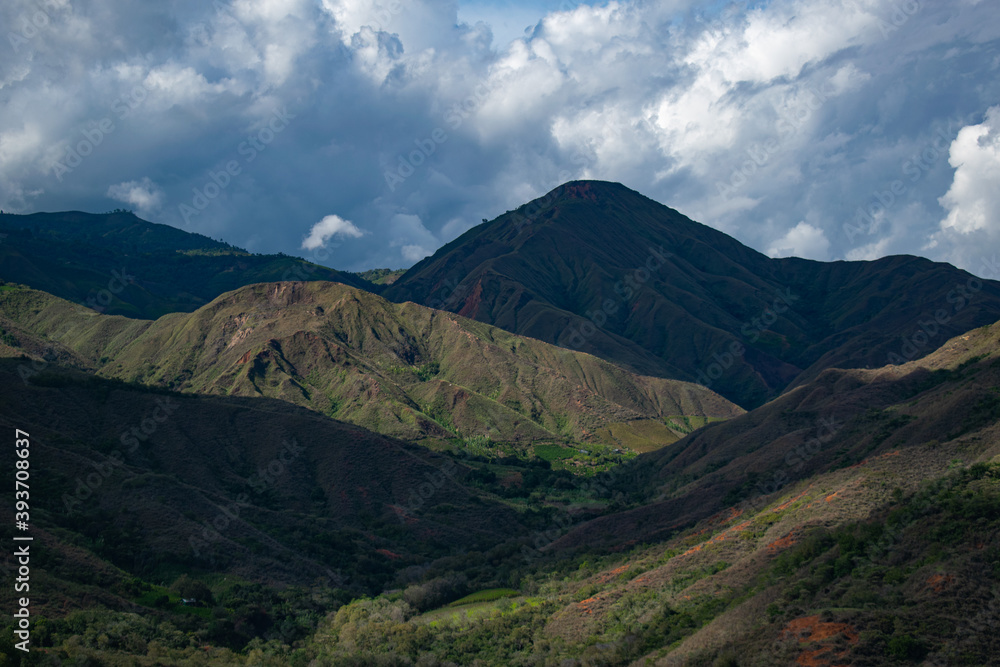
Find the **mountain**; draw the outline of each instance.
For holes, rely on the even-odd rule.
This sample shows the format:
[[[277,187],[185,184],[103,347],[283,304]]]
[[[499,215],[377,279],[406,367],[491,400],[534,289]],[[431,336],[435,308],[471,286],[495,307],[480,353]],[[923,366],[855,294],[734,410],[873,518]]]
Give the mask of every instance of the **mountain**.
[[[596,481],[611,494],[629,495],[634,507],[569,527],[556,523],[535,533],[520,555],[527,571],[519,588],[500,601],[484,596],[423,614],[386,594],[374,604],[356,600],[328,617],[315,636],[311,651],[330,663],[363,655],[370,663],[405,664],[406,659],[472,664],[659,665],[997,665],[1000,639],[991,629],[1000,599],[1000,322],[959,336],[920,360],[879,369],[830,369],[766,405],[725,423],[704,428],[670,447],[641,456]]]
[[[446,310],[563,347],[585,351],[643,374],[699,382],[746,408],[756,407],[787,388],[815,378],[825,368],[877,367],[921,357],[951,337],[1000,318],[1000,282],[979,279],[952,266],[909,256],[893,256],[869,262],[817,262],[797,258],[771,259],[729,237],[616,183],[577,180],[559,187],[543,197],[469,231],[417,264],[381,292],[392,301],[410,301]]]
[[[999,664],[1000,636],[991,631],[1000,593],[1000,322],[944,338],[995,309],[995,283],[916,258],[827,263],[769,259],[618,185],[579,182],[469,233],[385,287],[385,293],[419,286],[442,311],[335,282],[312,280],[239,285],[190,308],[151,319],[106,314],[20,284],[0,284],[0,423],[15,435],[6,462],[30,487],[19,508],[9,504],[0,537],[23,536],[13,513],[30,512],[32,664],[729,665]],[[174,256],[240,258],[240,251],[121,217],[99,241],[53,233],[57,256],[77,245],[85,259],[146,256],[168,279]],[[702,386],[667,377],[686,374],[760,403],[748,413]],[[23,662],[14,642],[17,618],[8,616],[0,633],[0,665]],[[457,309],[551,335],[561,347],[448,311]],[[21,565],[10,548],[0,562],[10,580]],[[622,366],[570,347],[598,346]],[[21,227],[2,239],[50,234]],[[139,255],[122,239],[147,238]],[[53,264],[54,283],[72,279]],[[27,463],[16,440],[31,442]]]
[[[101,214],[70,212],[23,215],[0,214],[0,280],[27,285],[102,312],[140,318],[154,318],[170,312],[195,310],[224,292],[249,284],[277,280],[331,280],[363,288],[372,286],[359,277],[284,255],[259,255],[195,234],[164,225],[147,222],[126,211]]]
[[[566,542],[593,546],[600,542],[615,543],[625,536],[639,541],[657,538],[742,502],[769,495],[802,480],[814,480],[833,471],[862,468],[872,462],[901,455],[900,466],[909,468],[917,461],[929,466],[905,481],[904,489],[943,473],[956,455],[969,462],[998,447],[995,430],[1000,420],[1000,345],[1000,323],[958,336],[921,360],[879,369],[827,369],[813,380],[740,417],[699,431],[667,449],[647,454],[616,470],[616,487],[640,505],[633,515],[614,515],[578,529],[578,536],[566,536]],[[601,523],[612,534],[602,535]]]
[[[30,532],[41,554],[32,562],[33,613],[54,618],[95,604],[133,612],[143,609],[129,583],[133,576],[150,583],[170,582],[182,574],[224,573],[237,581],[265,581],[270,586],[307,586],[318,580],[356,594],[377,592],[402,569],[436,558],[488,547],[524,531],[523,516],[468,485],[468,467],[415,445],[385,437],[276,400],[182,394],[103,379],[52,364],[41,367],[26,360],[1,359],[0,368],[0,421],[7,432],[25,431],[30,442]],[[9,542],[13,524],[12,514],[3,531]],[[13,446],[4,460],[14,469]]]
[[[40,291],[13,288],[0,290],[0,326],[20,344],[6,353],[45,356],[111,378],[191,392],[278,398],[386,435],[413,440],[467,438],[523,445],[541,442],[585,442],[643,451],[675,442],[695,425],[739,415],[743,410],[697,384],[636,375],[588,354],[569,351],[451,314],[412,304],[393,304],[373,294],[341,284],[315,281],[258,284],[227,293],[190,314],[174,313],[152,321],[96,314]]]
[[[405,272],[405,269],[397,269],[380,268],[359,272],[352,272],[351,274],[371,284],[372,288],[368,291],[373,291],[377,293],[386,286],[393,283],[397,279]]]

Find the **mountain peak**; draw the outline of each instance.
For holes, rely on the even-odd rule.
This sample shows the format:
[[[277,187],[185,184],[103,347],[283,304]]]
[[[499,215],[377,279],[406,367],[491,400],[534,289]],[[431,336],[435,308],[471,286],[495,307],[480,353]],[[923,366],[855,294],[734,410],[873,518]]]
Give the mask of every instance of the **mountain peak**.
[[[629,199],[634,198],[650,201],[648,198],[618,182],[595,180],[574,180],[562,184],[540,197],[524,206],[529,207],[536,205],[547,205],[559,202],[582,201],[598,203],[607,199],[625,197]]]
[[[619,183],[584,180],[567,182],[528,204],[473,229],[411,268],[382,294],[388,298],[446,309],[520,334],[608,359],[640,374],[698,381],[745,407],[755,407],[794,383],[801,383],[828,366],[880,367],[900,352],[901,337],[918,330],[928,304],[947,303],[950,286],[966,283],[970,276],[947,265],[930,266],[916,282],[911,270],[898,270],[899,261],[829,263],[770,258]],[[1000,284],[987,281],[973,306],[949,312],[948,330],[920,350],[921,357],[949,337],[1000,318]],[[905,302],[888,299],[887,294],[920,294]]]
[[[603,181],[572,181],[566,183],[551,191],[564,199],[575,199],[591,201],[598,201],[600,195],[612,191],[615,187],[624,188],[621,184]]]

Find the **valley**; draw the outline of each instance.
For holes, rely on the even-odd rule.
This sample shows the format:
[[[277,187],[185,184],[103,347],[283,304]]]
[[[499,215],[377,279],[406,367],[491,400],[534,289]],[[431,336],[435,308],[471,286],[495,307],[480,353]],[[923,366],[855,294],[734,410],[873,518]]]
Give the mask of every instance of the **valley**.
[[[573,181],[539,201],[478,226],[406,272],[340,273],[285,256],[262,256],[124,214],[7,216],[0,268],[0,421],[31,434],[34,663],[285,665],[986,665],[1000,652],[992,628],[1000,596],[1000,285],[914,256],[834,263],[771,259],[617,184]],[[124,266],[109,288],[101,266]],[[12,644],[3,644],[0,655],[19,660]],[[94,308],[100,288],[111,296]]]

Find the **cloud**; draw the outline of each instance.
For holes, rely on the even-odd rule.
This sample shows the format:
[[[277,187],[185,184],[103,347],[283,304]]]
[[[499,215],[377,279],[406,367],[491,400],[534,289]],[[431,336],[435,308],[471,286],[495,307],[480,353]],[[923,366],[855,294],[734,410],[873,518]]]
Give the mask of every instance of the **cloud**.
[[[391,218],[389,247],[394,248],[399,247],[402,259],[408,264],[414,263],[433,253],[440,244],[438,238],[425,227],[419,216],[404,214],[396,214]]]
[[[418,245],[403,245],[401,248],[401,255],[409,262],[414,263],[430,255],[434,252],[434,248],[425,248]]]
[[[365,234],[355,224],[336,215],[327,215],[313,226],[302,242],[301,248],[307,250],[314,250],[326,247],[326,243],[333,237],[350,238],[361,238]]]
[[[779,240],[773,243],[768,249],[767,253],[773,257],[782,257],[791,256],[823,260],[827,259],[830,244],[822,229],[813,226],[803,221],[790,230]]]
[[[162,205],[164,197],[164,192],[146,176],[139,181],[128,181],[110,186],[107,191],[107,196],[112,199],[132,205],[142,215],[148,215],[158,212]]]
[[[951,187],[938,201],[949,213],[941,223],[942,229],[967,234],[979,230],[1000,231],[1000,105],[988,109],[983,123],[964,127],[951,145],[949,164],[956,169]]]
[[[988,166],[990,148],[967,131],[951,153],[969,168],[949,165],[947,149],[962,128],[998,125],[983,114],[1000,100],[1000,27],[988,2],[939,3],[886,0],[773,0],[708,10],[692,0],[622,0],[575,5],[564,1],[342,0],[154,4],[91,0],[85,12],[72,3],[42,3],[51,20],[0,59],[0,203],[3,210],[105,210],[118,199],[107,187],[146,178],[157,185],[160,205],[153,219],[259,251],[302,252],[304,239],[330,251],[325,263],[345,270],[408,265],[483,219],[490,219],[575,177],[619,181],[753,247],[833,258],[869,256],[883,252],[919,252],[972,267],[974,244],[997,243],[990,233],[989,198],[972,165]],[[330,210],[367,232],[344,247],[313,231]],[[0,23],[18,29],[40,6],[31,0],[0,2]],[[280,108],[294,119],[261,150],[250,148]],[[859,211],[874,207],[878,223],[860,234],[844,231]],[[390,189],[386,176],[403,165],[408,175]],[[532,28],[489,25],[500,14]],[[888,206],[881,202],[897,180],[904,187]],[[69,160],[79,165],[65,172],[54,167]]]

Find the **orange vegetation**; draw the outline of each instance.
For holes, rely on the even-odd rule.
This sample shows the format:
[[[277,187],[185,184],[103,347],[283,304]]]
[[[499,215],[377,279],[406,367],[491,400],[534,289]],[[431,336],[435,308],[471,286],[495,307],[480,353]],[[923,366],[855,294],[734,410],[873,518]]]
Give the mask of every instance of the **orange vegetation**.
[[[940,593],[954,581],[953,575],[935,574],[928,579],[926,583],[935,592]]]
[[[809,487],[797,496],[788,500],[781,504],[775,507],[772,511],[775,512],[781,511],[787,508],[792,505],[792,504],[806,495],[809,489]]]
[[[628,565],[623,565],[599,576],[597,580],[600,583],[605,583],[607,582],[616,576],[624,572],[628,569]]]
[[[681,555],[685,556],[702,550],[705,546],[724,541],[732,537],[732,533],[736,533],[744,531],[750,524],[752,520],[748,520],[740,524],[728,528],[704,542],[693,546]],[[706,528],[695,535],[705,533],[710,528]]]
[[[843,635],[850,644],[856,644],[858,640],[858,632],[850,625],[845,623],[821,622],[819,614],[792,620],[784,629],[781,634],[782,638],[797,638],[800,643],[805,643],[821,641]],[[796,664],[805,667],[840,667],[833,664],[834,659],[843,659],[848,651],[835,652],[835,646],[822,646],[805,650],[797,657]]]
[[[773,542],[767,546],[767,550],[772,553],[785,549],[797,543],[798,540],[794,537],[794,532],[786,535]]]

